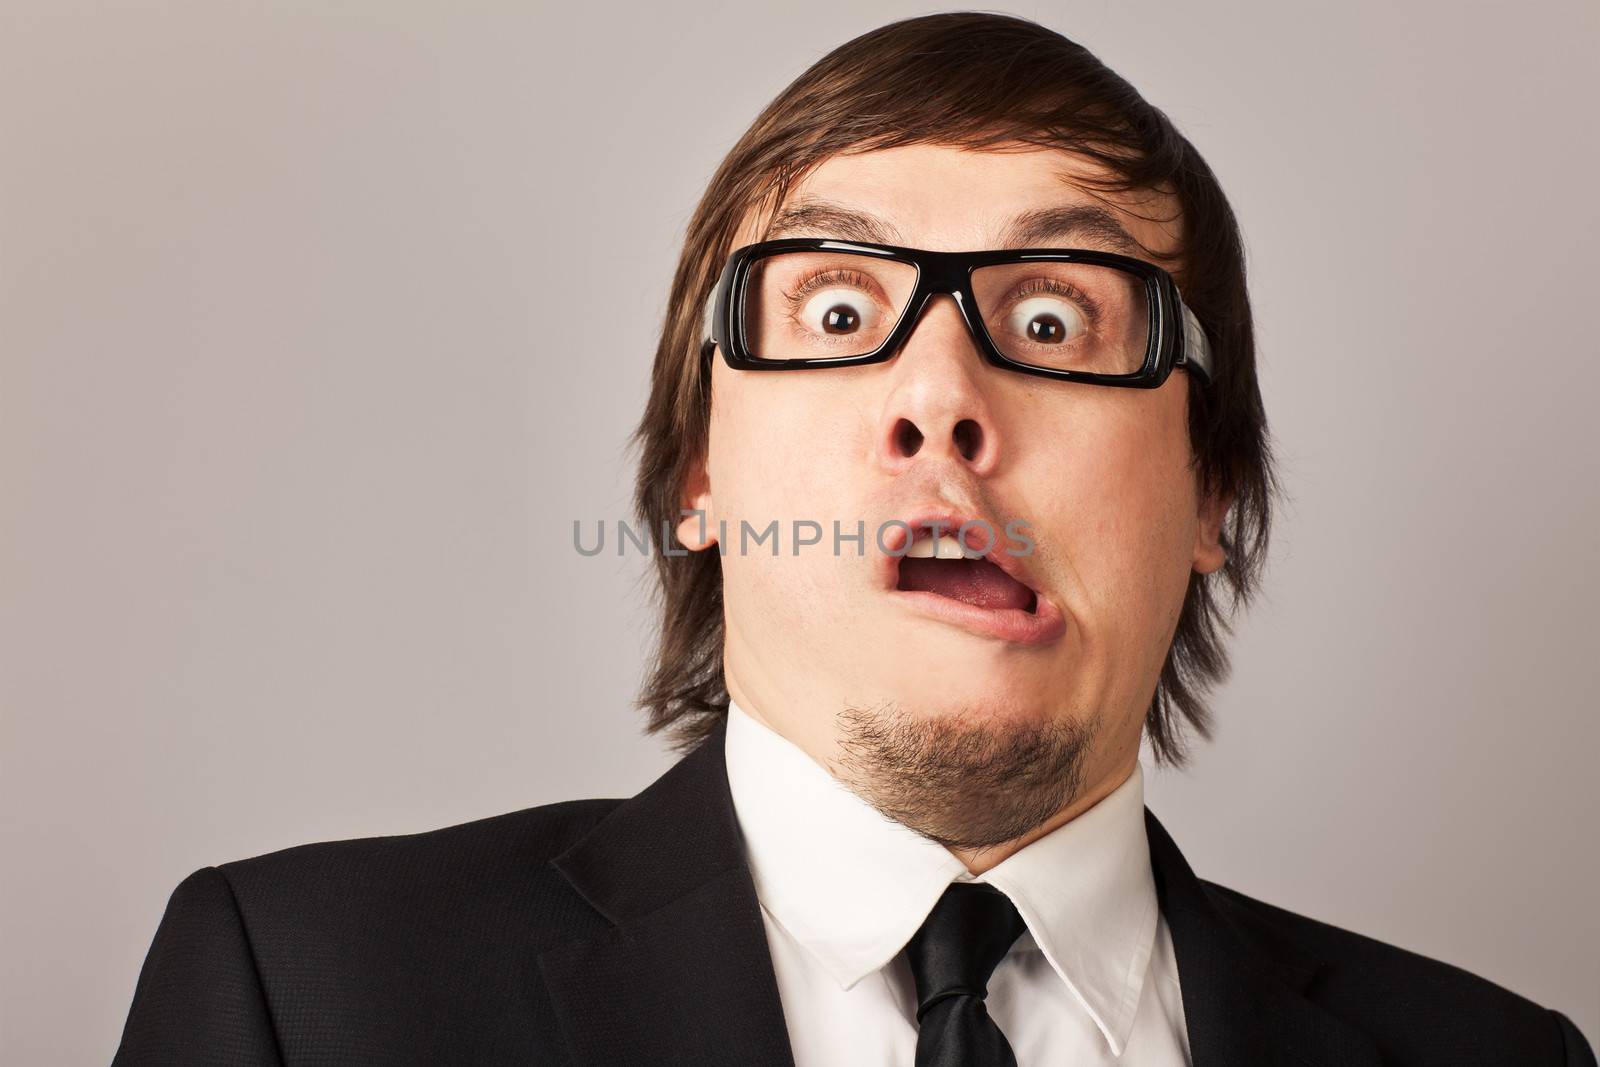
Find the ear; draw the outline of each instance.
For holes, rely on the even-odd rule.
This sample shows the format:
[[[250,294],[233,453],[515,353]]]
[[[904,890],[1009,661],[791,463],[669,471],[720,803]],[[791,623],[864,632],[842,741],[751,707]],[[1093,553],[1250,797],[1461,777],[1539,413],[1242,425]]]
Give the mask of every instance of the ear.
[[[1226,553],[1220,544],[1220,532],[1227,510],[1233,502],[1233,494],[1212,494],[1202,499],[1197,518],[1197,533],[1193,559],[1193,569],[1200,574],[1210,574],[1222,568],[1226,561]]]
[[[706,459],[703,455],[692,462],[685,475],[679,501],[680,509],[676,532],[679,541],[689,550],[698,551],[709,548],[717,543],[715,533],[716,523]],[[692,511],[698,514],[684,514],[684,511]]]

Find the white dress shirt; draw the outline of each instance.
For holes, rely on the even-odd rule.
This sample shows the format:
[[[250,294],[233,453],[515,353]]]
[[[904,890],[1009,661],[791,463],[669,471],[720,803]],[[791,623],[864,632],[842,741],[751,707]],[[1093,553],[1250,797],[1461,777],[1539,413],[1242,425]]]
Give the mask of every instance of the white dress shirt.
[[[798,747],[732,703],[726,731],[726,764],[731,791],[762,913],[797,1067],[913,1067],[917,1036],[915,983],[902,950],[951,881],[985,881],[1006,893],[1028,927],[993,973],[985,1006],[1013,1047],[1019,1067],[1111,1065],[1126,1067],[1189,1067],[1188,1040],[1171,940],[1158,904],[1145,831],[1142,768],[1099,803],[975,878],[951,851],[891,820],[851,792]]]

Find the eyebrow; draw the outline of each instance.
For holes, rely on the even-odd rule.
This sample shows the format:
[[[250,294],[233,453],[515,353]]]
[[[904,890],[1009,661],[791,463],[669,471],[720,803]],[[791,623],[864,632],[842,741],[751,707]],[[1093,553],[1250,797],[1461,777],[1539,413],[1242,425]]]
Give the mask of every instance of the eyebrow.
[[[999,248],[1019,248],[1058,244],[1096,247],[1131,256],[1151,255],[1150,251],[1130,235],[1111,212],[1097,205],[1077,204],[1031,210],[1015,216],[1003,231]],[[768,240],[786,236],[816,236],[869,243],[905,245],[894,225],[872,214],[828,201],[809,197],[787,206],[776,215],[762,238]]]

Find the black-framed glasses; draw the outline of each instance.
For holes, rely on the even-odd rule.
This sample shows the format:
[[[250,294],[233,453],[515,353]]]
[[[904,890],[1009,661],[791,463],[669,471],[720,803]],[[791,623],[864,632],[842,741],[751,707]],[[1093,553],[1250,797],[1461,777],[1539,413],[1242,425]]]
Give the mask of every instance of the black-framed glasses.
[[[732,252],[705,306],[704,357],[718,346],[730,368],[777,371],[885,363],[900,350],[934,293],[950,293],[986,362],[1005,369],[1056,379],[1112,386],[1152,388],[1162,385],[1174,367],[1199,372],[1202,382],[1211,380],[1211,353],[1203,331],[1166,269],[1140,259],[1100,250],[1060,248],[941,252],[898,246],[815,238],[787,238],[746,245]]]

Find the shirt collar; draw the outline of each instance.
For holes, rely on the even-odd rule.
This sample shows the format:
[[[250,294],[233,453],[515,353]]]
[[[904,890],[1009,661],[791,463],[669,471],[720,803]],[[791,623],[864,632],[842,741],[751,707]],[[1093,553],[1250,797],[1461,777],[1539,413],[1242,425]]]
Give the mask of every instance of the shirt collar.
[[[804,751],[730,702],[725,742],[729,785],[758,899],[845,991],[893,959],[911,938],[951,881],[987,881],[1007,894],[1027,924],[1018,948],[1036,947],[1098,1025],[1115,1056],[1121,1055],[1131,1032],[1155,940],[1159,907],[1146,839],[1142,768],[1136,763],[1131,776],[1097,804],[974,879],[952,852],[885,816],[844,786]]]

